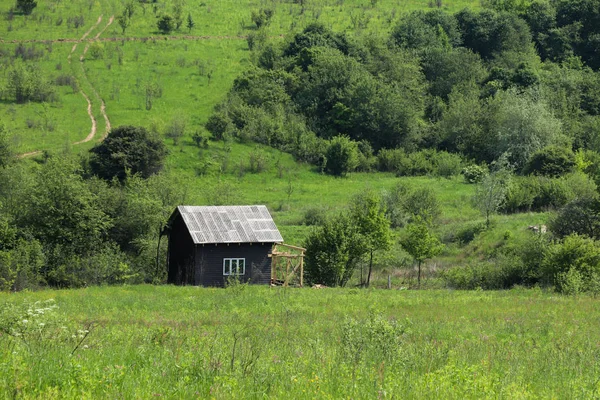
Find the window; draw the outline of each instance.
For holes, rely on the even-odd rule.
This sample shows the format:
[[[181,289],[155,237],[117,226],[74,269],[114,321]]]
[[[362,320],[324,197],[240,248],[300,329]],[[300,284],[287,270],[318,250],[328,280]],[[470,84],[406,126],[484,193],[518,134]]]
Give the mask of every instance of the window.
[[[223,265],[223,275],[245,275],[245,258],[224,258]]]

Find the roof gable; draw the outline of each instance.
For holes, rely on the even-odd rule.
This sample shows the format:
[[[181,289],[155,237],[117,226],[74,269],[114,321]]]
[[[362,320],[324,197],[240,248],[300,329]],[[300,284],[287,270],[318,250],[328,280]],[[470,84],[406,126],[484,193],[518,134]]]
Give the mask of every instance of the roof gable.
[[[241,243],[282,243],[283,239],[265,205],[254,205],[252,206],[179,206],[175,212],[180,214],[189,232],[194,244]]]

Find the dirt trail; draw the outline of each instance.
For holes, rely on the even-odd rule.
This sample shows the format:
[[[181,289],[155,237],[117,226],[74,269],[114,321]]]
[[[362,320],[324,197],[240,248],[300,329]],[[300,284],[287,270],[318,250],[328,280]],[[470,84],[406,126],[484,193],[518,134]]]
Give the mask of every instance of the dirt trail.
[[[106,112],[106,107],[105,103],[91,83],[88,79],[83,63],[87,52],[89,48],[90,42],[99,40],[100,35],[114,22],[114,16],[111,16],[105,26],[90,40],[89,40],[79,58],[83,78],[84,78],[92,89],[96,98],[101,102],[100,111],[105,121],[105,131],[100,140],[104,140],[108,134],[111,128],[110,121]],[[87,103],[87,112],[92,125],[90,133],[83,139],[72,144],[76,145],[91,141],[95,136],[97,132],[97,121],[92,111],[92,103],[88,95],[80,88],[79,92],[85,99]],[[79,43],[83,42],[102,21],[102,15],[100,15],[95,23],[73,46],[67,58],[70,65],[71,63],[72,56],[76,50]],[[18,155],[19,158],[29,157],[38,155],[42,153],[42,151],[33,151]]]
[[[90,33],[101,23],[102,19],[102,15],[101,14],[98,18],[98,19],[94,25],[87,31],[84,34],[76,43],[72,48],[70,53],[67,58],[70,65],[71,61],[71,57],[77,47],[77,44],[85,40]]]
[[[87,112],[91,120],[92,124],[92,126],[90,132],[86,138],[80,141],[74,143],[74,145],[85,143],[93,139],[96,133],[97,129],[97,122],[92,112],[92,104],[89,98],[84,92],[80,90],[80,92],[87,102],[88,103]]]

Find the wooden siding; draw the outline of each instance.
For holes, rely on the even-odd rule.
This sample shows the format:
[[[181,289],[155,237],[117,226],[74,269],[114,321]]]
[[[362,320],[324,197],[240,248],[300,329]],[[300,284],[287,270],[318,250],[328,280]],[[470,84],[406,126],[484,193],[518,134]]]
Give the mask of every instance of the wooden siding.
[[[246,267],[245,271],[245,275],[239,277],[241,281],[259,284],[269,284],[271,276],[271,259],[267,256],[272,252],[273,243],[256,243],[252,244],[244,243],[239,244],[218,244],[196,245],[196,259],[195,284],[205,286],[224,286],[228,277],[223,275],[223,260],[226,258],[244,258]]]
[[[173,222],[171,227],[171,231],[169,235],[168,250],[168,283],[180,285],[191,285],[195,284],[194,275],[194,244],[187,228],[181,216],[177,216]]]

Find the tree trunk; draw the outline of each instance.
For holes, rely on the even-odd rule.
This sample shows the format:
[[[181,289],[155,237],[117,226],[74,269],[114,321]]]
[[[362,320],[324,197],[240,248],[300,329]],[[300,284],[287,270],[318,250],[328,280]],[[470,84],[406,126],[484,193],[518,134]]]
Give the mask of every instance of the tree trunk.
[[[162,231],[159,227],[159,236],[157,245],[156,260],[156,277],[159,277],[160,273],[159,260],[160,248],[160,244],[162,236]]]
[[[371,250],[370,253],[370,260],[368,274],[367,278],[366,287],[369,287],[370,283],[371,274],[372,270],[373,254],[373,250]]]
[[[421,261],[418,261],[418,287],[420,290],[421,274]]]

